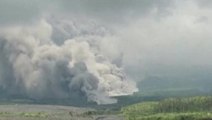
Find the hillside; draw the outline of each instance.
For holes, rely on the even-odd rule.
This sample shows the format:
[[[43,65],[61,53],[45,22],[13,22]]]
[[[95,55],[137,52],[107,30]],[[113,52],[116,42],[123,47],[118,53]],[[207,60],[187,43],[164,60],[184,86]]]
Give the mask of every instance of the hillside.
[[[124,115],[126,120],[212,120],[212,97],[210,96],[201,97],[199,96],[200,97],[195,97],[177,98],[173,98],[165,99],[160,101],[152,102],[144,102],[132,105],[125,107],[121,110]]]

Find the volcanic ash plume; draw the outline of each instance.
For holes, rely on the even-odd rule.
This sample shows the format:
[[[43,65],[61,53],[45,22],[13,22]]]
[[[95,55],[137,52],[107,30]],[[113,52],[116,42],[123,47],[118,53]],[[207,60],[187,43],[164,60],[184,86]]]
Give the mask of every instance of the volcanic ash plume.
[[[119,68],[104,56],[99,49],[98,42],[93,41],[93,39],[100,40],[104,36],[93,33],[89,36],[78,34],[72,37],[71,35],[73,31],[65,31],[68,35],[63,37],[67,40],[62,40],[63,42],[59,44],[54,41],[61,41],[54,39],[59,39],[51,36],[57,36],[57,31],[63,33],[65,32],[60,29],[55,30],[55,26],[43,20],[39,23],[32,26],[21,26],[2,28],[0,31],[0,89],[9,95],[23,95],[33,99],[43,99],[47,98],[53,99],[70,98],[77,94],[86,96],[89,101],[93,101],[99,104],[106,104],[115,103],[117,100],[111,97],[115,96],[128,95],[134,93],[137,89],[134,82],[128,80],[122,72],[121,68]]]

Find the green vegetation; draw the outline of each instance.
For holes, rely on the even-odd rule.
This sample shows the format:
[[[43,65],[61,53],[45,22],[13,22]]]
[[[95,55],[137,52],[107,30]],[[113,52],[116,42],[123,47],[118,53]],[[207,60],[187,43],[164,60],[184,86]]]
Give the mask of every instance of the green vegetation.
[[[208,96],[209,97],[198,97],[178,98],[171,98],[162,100],[158,102],[145,102],[132,105],[122,108],[122,113],[123,113],[126,120],[212,120],[212,97]]]
[[[102,106],[90,109],[91,108],[79,108],[64,106],[39,105],[26,105],[22,104],[0,105],[0,119],[4,120],[8,119],[12,119],[14,118],[18,120],[45,120],[43,119],[56,120],[60,119],[63,120],[68,120],[72,119],[73,120],[77,119],[84,120],[103,119],[110,118],[115,120],[119,120],[123,118],[123,117],[127,120],[212,120],[212,96],[199,96],[197,97],[190,97],[160,98],[156,98],[152,97],[146,98],[140,103],[134,104],[121,108],[115,104],[114,105]]]
[[[106,117],[112,118],[116,120],[122,119],[124,116],[126,120],[212,120],[212,95],[202,93],[199,91],[188,89],[169,89],[162,91],[154,92],[153,90],[149,92],[138,92],[131,96],[122,96],[118,97],[118,103],[109,105],[100,105],[90,104],[85,106],[93,109],[85,109],[87,110],[72,108],[74,109],[70,109],[66,106],[62,107],[53,106],[49,105],[33,105],[29,102],[34,103],[34,101],[27,101],[28,105],[24,104],[25,100],[0,100],[0,109],[1,107],[0,114],[0,119],[12,119],[14,118],[22,120],[41,120],[48,119],[55,120],[62,119],[60,120],[76,119],[89,120],[98,119],[102,119]],[[68,103],[68,101],[63,103],[64,104]],[[190,97],[192,96],[199,96],[197,97]]]
[[[44,118],[48,117],[48,114],[43,112],[21,112],[23,113],[18,113],[19,116],[24,117],[33,117],[40,118]]]
[[[212,114],[210,113],[201,112],[198,112],[194,113],[163,113],[155,114],[147,116],[131,116],[125,119],[130,120],[212,120]]]
[[[12,114],[9,112],[0,112],[0,116],[7,116]]]
[[[12,116],[27,117],[33,117],[40,118],[44,118],[48,117],[48,114],[44,112],[0,112],[0,117],[7,116]]]

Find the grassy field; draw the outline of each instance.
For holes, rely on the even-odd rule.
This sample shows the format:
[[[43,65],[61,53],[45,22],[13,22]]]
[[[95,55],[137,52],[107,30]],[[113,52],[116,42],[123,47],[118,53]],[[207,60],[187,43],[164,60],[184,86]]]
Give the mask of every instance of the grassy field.
[[[104,111],[99,111],[92,108],[84,108],[67,106],[49,105],[45,105],[19,104],[12,104],[10,105],[0,105],[0,120],[122,120],[122,116],[120,116],[116,114],[111,114],[107,113]]]
[[[156,102],[145,102],[132,105],[125,107],[123,107],[121,111],[124,116],[126,120],[212,120],[212,97],[208,96],[209,97],[197,97],[177,98],[172,98],[166,99]]]
[[[211,113],[201,112],[195,112],[197,113],[193,112],[195,113],[161,113],[145,116],[131,116],[127,118],[124,119],[128,120],[212,120],[212,115]]]
[[[26,105],[26,104],[5,103],[0,105],[0,120],[124,120],[181,120],[212,120],[212,96],[199,96],[197,97],[184,97],[168,98],[157,100],[158,99],[152,100],[147,100],[140,103],[129,105],[123,106],[120,110],[120,107],[115,105],[113,107],[109,106],[103,106],[87,108],[77,107],[66,106],[50,105],[36,105],[30,104]]]
[[[61,103],[63,105],[56,105],[51,101],[47,103],[52,103],[53,105],[49,105],[45,103],[43,103],[22,99],[18,100],[10,99],[0,100],[0,120],[124,120],[185,120],[212,120],[212,97],[209,95],[200,94],[203,96],[192,97],[195,91],[188,92],[185,90],[183,95],[181,94],[182,90],[174,90],[177,92],[172,91],[167,94],[161,94],[137,93],[131,96],[126,96],[118,97],[118,103],[110,105],[102,105],[88,104],[83,105],[79,103],[82,106],[78,106],[78,104],[73,104],[78,107],[73,107],[72,105],[68,104],[69,102],[65,100],[65,102],[61,100],[59,104]]]

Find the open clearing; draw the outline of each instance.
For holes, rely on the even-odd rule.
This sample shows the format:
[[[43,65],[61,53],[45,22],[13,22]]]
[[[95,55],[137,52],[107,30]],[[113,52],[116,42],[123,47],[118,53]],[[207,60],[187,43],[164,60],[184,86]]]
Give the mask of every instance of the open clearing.
[[[14,105],[0,105],[0,119],[3,120],[122,120],[124,119],[120,116],[118,115],[100,114],[96,114],[99,112],[94,109],[88,108],[80,108],[67,106],[47,105],[28,105],[16,104]]]

